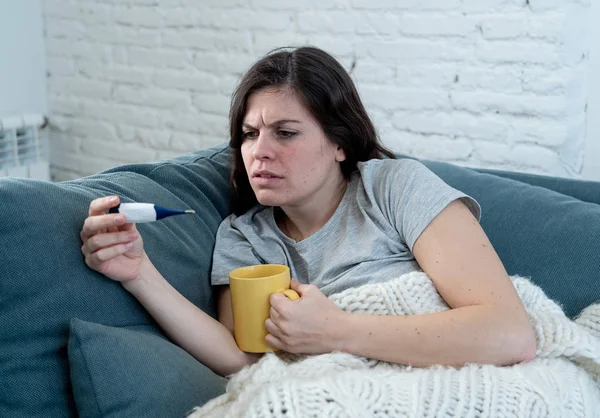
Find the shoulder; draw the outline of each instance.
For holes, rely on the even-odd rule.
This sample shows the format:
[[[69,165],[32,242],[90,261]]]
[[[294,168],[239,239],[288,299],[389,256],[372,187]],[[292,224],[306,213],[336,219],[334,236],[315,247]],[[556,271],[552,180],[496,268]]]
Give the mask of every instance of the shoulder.
[[[408,158],[401,158],[397,159],[374,159],[358,163],[357,168],[365,185],[382,185],[393,186],[397,188],[403,185],[430,178],[438,178],[432,171],[419,161]]]
[[[223,220],[219,226],[218,231],[218,235],[226,235],[233,232],[239,232],[244,233],[250,229],[254,229],[258,226],[268,223],[268,218],[271,214],[272,208],[260,205],[256,205],[244,213],[240,215],[231,214],[225,218]]]

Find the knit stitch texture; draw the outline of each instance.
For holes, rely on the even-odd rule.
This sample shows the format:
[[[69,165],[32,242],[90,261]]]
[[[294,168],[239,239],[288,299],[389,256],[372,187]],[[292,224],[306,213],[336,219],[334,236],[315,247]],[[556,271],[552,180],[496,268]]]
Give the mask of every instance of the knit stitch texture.
[[[383,362],[339,352],[310,356],[292,355],[288,353],[268,353],[257,363],[242,370],[230,378],[226,393],[193,410],[189,418],[226,418],[387,417],[600,417],[600,304],[590,305],[574,321],[567,318],[558,304],[548,298],[540,288],[525,278],[512,276],[513,283],[526,308],[537,338],[537,355],[535,360],[506,367],[472,364],[459,368],[436,366],[416,368]],[[340,308],[353,313],[376,315],[416,315],[445,311],[449,308],[425,272],[408,273],[387,283],[369,284],[333,295],[329,298]]]

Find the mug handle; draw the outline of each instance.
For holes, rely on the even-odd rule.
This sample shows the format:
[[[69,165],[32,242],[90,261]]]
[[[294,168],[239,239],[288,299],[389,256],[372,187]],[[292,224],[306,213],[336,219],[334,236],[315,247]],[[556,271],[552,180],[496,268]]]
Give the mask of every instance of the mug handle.
[[[299,294],[295,291],[291,289],[280,289],[275,292],[277,293],[281,293],[283,294],[291,300],[294,301],[300,299],[300,298]]]

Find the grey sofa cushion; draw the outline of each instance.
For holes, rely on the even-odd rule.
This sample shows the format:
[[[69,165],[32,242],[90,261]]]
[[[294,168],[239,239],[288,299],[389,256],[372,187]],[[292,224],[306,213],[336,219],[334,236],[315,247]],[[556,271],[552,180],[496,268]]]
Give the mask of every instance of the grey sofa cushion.
[[[567,315],[573,317],[590,304],[600,301],[600,205],[592,202],[592,196],[600,196],[600,183],[520,174],[511,175],[521,181],[506,178],[511,174],[505,172],[502,177],[488,172],[481,172],[441,162],[423,161],[427,166],[448,183],[477,199],[482,207],[482,226],[509,273],[529,277],[545,291],[547,295],[562,305]],[[591,201],[584,201],[537,185],[544,185],[556,190],[571,191],[575,194]],[[536,185],[528,184],[527,179]]]
[[[71,323],[68,350],[71,380],[78,414],[81,418],[155,417],[159,418],[182,417],[202,400],[212,399],[225,391],[226,380],[214,374],[185,351],[168,340],[163,335],[145,327],[119,328],[73,319]]]
[[[83,261],[79,234],[91,200],[109,194],[118,194],[126,201],[151,202],[169,207],[196,210],[196,215],[168,218],[159,222],[137,225],[143,236],[146,250],[158,269],[182,294],[211,315],[215,314],[209,275],[214,236],[221,219],[229,213],[229,177],[227,152],[221,147],[192,153],[166,162],[121,166],[102,174],[68,182],[55,184],[30,180],[2,179],[0,185],[0,417],[64,417],[77,416],[69,376],[67,353],[70,320],[75,317],[88,321],[119,327],[141,325],[157,326],[141,305],[120,286],[88,268]]]

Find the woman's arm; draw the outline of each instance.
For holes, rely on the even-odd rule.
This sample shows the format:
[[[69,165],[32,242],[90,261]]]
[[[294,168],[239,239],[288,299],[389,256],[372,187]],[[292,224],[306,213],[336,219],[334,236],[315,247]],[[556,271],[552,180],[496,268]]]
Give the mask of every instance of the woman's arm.
[[[502,264],[481,227],[463,203],[457,200],[445,208],[429,225],[417,240],[413,248],[413,253],[424,271],[429,275],[441,295],[452,309],[441,313],[409,316],[375,316],[350,314],[338,309],[314,286],[295,285],[305,299],[291,303],[279,295],[271,296],[271,318],[267,322],[269,343],[285,350],[295,352],[314,353],[338,350],[385,361],[416,366],[439,364],[459,366],[469,363],[508,365],[534,358],[536,350],[534,334],[523,306]]]
[[[220,323],[194,305],[169,284],[156,269],[149,260],[142,262],[139,278],[122,283],[124,287],[137,298],[172,340],[205,365],[221,376],[228,376],[238,371],[246,365],[251,364],[258,360],[259,356],[240,351],[228,326],[228,317],[225,315],[225,324]],[[219,306],[220,318],[228,306],[231,311],[231,305],[228,301],[224,306]],[[219,297],[219,305],[225,299],[221,290]]]
[[[343,350],[356,354],[402,364],[421,366],[439,364],[459,366],[469,362],[503,365],[529,360],[535,357],[536,347],[534,334],[523,305],[505,269],[480,225],[461,201],[457,200],[444,209],[430,224],[417,240],[413,248],[413,254],[422,268],[431,278],[440,294],[452,309],[441,313],[401,317],[383,316],[350,315],[345,317],[341,342]]]

